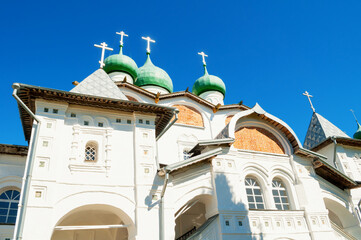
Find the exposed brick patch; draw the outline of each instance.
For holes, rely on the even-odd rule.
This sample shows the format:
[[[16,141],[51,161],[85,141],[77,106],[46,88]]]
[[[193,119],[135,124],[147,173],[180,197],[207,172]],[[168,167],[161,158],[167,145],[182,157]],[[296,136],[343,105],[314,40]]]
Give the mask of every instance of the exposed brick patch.
[[[229,123],[234,115],[230,115],[226,117],[225,124],[226,125]]]
[[[135,98],[128,95],[125,96],[129,99],[127,100],[137,102],[139,101]]]
[[[177,123],[185,124],[187,125],[198,126],[203,127],[204,125],[203,119],[201,113],[200,113],[194,108],[189,106],[181,105],[175,105],[171,106],[174,107],[178,109],[179,111]]]
[[[234,147],[238,149],[252,150],[254,151],[267,152],[271,153],[284,154],[285,152],[281,144],[277,138],[273,134],[266,130],[261,128],[255,127],[244,127],[235,132],[235,137],[236,139],[234,143]]]

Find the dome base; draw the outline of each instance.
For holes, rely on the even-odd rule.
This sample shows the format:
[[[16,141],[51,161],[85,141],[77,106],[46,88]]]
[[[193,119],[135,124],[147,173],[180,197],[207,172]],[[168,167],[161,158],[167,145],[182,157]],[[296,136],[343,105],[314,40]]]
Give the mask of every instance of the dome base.
[[[215,105],[219,104],[224,105],[223,98],[224,98],[223,94],[217,91],[206,91],[198,96],[205,100],[210,102]]]
[[[142,86],[140,87],[146,90],[155,94],[158,94],[156,93],[160,92],[160,94],[166,94],[171,93],[165,89],[161,87],[150,85],[145,85],[147,86]]]
[[[134,81],[133,77],[129,74],[122,72],[113,72],[108,74],[111,79],[115,82],[120,82],[124,81],[124,78],[126,78],[126,82],[133,84],[134,82]]]

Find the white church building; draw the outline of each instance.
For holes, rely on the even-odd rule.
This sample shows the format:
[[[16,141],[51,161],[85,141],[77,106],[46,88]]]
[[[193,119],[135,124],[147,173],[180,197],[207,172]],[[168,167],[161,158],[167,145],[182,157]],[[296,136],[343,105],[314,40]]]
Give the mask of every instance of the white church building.
[[[154,240],[217,239],[288,240],[361,239],[360,215],[361,179],[361,126],[352,139],[314,110],[304,146],[290,126],[258,105],[248,107],[242,104],[223,105],[226,92],[225,83],[218,77],[207,73],[205,55],[202,51],[204,75],[196,80],[191,90],[173,92],[172,80],[166,72],[151,62],[149,45],[152,41],[148,36],[147,57],[144,65],[138,68],[137,64],[122,52],[124,32],[120,32],[120,52],[104,59],[104,51],[109,49],[105,43],[97,46],[102,48],[101,67],[82,81],[73,83],[75,88],[64,91],[17,83],[13,84],[13,96],[18,104],[24,135],[30,146],[0,145],[0,240]]]

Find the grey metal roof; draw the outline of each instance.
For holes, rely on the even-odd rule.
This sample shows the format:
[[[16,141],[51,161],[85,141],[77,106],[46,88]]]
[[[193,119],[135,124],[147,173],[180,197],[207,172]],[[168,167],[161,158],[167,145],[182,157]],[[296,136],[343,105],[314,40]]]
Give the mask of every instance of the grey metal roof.
[[[215,149],[214,149],[196,156],[183,161],[177,162],[166,166],[165,169],[168,172],[172,172],[188,166],[199,162],[219,154],[222,153],[222,148],[220,147]]]
[[[196,230],[196,232],[190,236],[187,240],[200,239],[201,236],[198,236],[206,229],[207,229],[208,226],[215,221],[216,221],[219,215],[217,214],[213,216],[206,220],[206,222]]]
[[[305,138],[304,145],[305,148],[310,149],[317,145],[329,137],[336,136],[349,138],[349,136],[325,118],[324,117],[317,113],[313,113],[309,127]]]
[[[70,92],[79,93],[83,94],[109,98],[124,100],[128,100],[127,98],[120,90],[117,86],[103,69],[98,69],[98,70],[94,72],[86,78],[71,90],[70,91]]]

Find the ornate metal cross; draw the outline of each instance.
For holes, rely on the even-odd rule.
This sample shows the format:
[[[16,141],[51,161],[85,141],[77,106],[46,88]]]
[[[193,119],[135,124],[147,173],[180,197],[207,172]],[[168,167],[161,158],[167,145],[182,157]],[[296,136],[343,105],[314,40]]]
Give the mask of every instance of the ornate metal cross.
[[[105,66],[104,61],[104,56],[105,50],[108,50],[113,51],[113,49],[106,46],[109,46],[104,42],[99,45],[95,44],[94,45],[94,46],[102,49],[101,58],[100,62],[99,60],[100,66],[100,68],[103,68],[104,64]]]
[[[310,98],[314,96],[310,95],[306,90],[305,93],[303,93],[304,96],[308,96],[307,97],[311,106],[311,108],[313,111],[314,112],[315,112],[315,108],[313,106],[312,102]]]
[[[149,37],[143,37],[141,38],[147,41],[147,52],[149,55],[150,51],[150,42],[155,43],[155,40],[153,40]]]
[[[124,36],[128,37],[127,33],[126,35],[124,31],[119,31],[121,32],[117,32],[115,33],[121,36],[120,43],[121,48],[123,45],[123,38]]]

